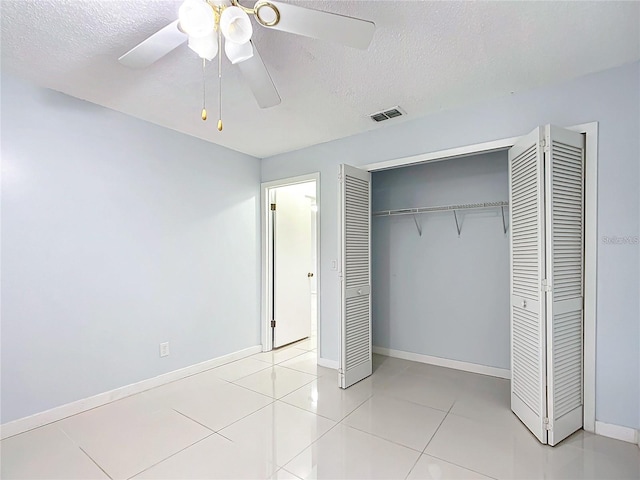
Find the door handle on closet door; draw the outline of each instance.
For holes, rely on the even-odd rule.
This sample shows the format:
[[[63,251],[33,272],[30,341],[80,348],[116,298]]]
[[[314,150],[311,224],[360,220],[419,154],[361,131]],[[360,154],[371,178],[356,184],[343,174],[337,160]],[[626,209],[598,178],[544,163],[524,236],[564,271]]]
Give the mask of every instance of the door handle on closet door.
[[[358,295],[362,295],[362,289],[358,289],[357,292]]]

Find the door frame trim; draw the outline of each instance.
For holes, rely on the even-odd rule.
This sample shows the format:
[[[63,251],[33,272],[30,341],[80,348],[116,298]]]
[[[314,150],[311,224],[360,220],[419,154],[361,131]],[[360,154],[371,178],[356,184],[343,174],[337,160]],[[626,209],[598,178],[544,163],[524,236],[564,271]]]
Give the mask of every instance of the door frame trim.
[[[596,365],[597,286],[598,217],[597,211],[598,201],[598,122],[590,122],[564,128],[585,134],[585,227],[584,246],[585,250],[584,277],[584,350],[583,379],[584,383],[583,398],[583,430],[595,433]],[[404,166],[448,160],[467,156],[506,150],[512,147],[521,136],[517,136],[480,143],[363,165],[358,167],[370,171],[377,171]]]
[[[268,250],[269,244],[269,234],[271,230],[269,199],[269,193],[271,189],[291,185],[316,181],[316,205],[320,207],[320,172],[314,173],[261,183],[261,202],[260,206],[261,232],[261,261],[262,277],[261,300],[261,340],[263,352],[271,351],[273,347],[270,333],[270,320],[269,315],[271,304],[272,278],[271,256]],[[316,265],[314,274],[316,275],[316,307],[317,347],[318,357],[320,357],[320,340],[321,336],[320,307],[321,290],[320,271],[320,257],[321,253],[320,242],[321,238],[320,229],[320,223],[321,211],[318,207],[316,214]]]

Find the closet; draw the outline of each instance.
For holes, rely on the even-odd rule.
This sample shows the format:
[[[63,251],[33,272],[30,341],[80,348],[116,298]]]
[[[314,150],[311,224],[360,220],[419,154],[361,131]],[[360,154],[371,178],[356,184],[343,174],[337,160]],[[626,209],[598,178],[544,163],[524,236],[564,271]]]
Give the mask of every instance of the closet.
[[[394,355],[407,352],[420,355],[424,361],[442,361],[447,366],[461,365],[452,362],[463,362],[465,367],[479,372],[509,377],[509,244],[505,229],[508,225],[508,160],[506,150],[438,162],[399,168],[372,173],[372,341],[378,352]]]
[[[582,426],[583,395],[584,173],[584,137],[580,133],[546,125],[519,139],[508,152],[488,154],[502,156],[500,175],[485,165],[456,187],[459,201],[454,196],[429,202],[420,190],[409,188],[419,175],[411,173],[397,192],[385,194],[374,177],[373,206],[371,172],[343,165],[340,172],[340,203],[342,318],[339,382],[343,389],[371,374],[372,345],[386,341],[392,350],[403,350],[511,371],[511,409],[542,443],[554,445]],[[460,179],[464,178],[463,164],[479,167],[488,157],[479,155],[475,165],[472,159],[455,159],[441,163],[460,168]],[[473,191],[493,173],[502,178],[502,188]],[[373,173],[391,178],[397,173]]]

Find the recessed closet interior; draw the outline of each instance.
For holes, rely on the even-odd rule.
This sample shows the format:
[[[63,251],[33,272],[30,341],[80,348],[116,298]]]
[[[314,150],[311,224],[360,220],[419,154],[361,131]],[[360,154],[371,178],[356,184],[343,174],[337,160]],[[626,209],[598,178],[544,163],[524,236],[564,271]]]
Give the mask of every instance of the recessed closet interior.
[[[449,209],[417,214],[386,215],[381,212],[413,208],[507,202],[509,195],[507,150],[372,172],[372,231],[371,235],[372,321],[373,346],[398,352],[405,352],[500,369],[506,376],[510,368],[510,342],[509,287],[510,275],[508,227],[508,207],[493,207],[476,209]]]

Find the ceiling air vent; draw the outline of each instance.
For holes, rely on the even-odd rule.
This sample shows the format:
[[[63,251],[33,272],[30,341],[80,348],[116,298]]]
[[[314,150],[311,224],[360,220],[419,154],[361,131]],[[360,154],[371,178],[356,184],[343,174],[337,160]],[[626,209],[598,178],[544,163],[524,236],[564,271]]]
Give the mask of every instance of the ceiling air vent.
[[[397,106],[390,109],[383,111],[374,113],[370,115],[369,114],[370,118],[376,122],[381,122],[386,120],[404,115],[405,113],[401,108]]]

